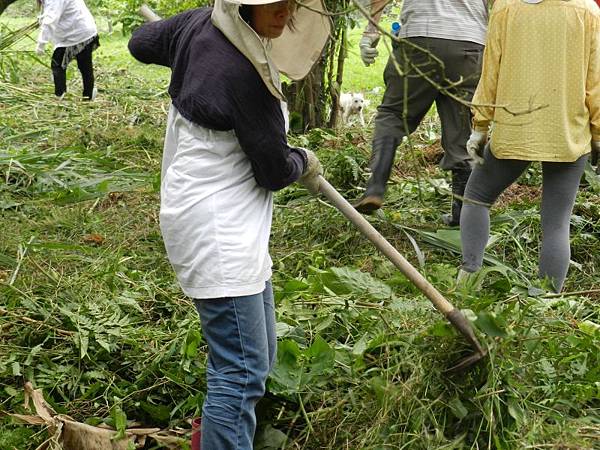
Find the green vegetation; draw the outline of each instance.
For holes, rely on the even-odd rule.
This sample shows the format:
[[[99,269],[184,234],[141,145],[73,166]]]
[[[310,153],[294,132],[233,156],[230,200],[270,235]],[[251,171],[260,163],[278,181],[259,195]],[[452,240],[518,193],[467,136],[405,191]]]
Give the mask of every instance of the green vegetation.
[[[277,193],[272,242],[279,336],[278,362],[259,412],[261,424],[257,449],[592,449],[600,440],[600,180],[588,172],[572,217],[572,264],[564,295],[557,297],[529,287],[536,274],[539,230],[538,204],[540,173],[535,167],[503,197],[495,211],[486,275],[478,292],[454,291],[459,245],[458,231],[440,226],[439,216],[449,209],[451,201],[446,176],[435,165],[440,155],[438,124],[433,114],[399,153],[384,214],[373,217],[371,222],[456,305],[463,309],[490,350],[489,359],[460,377],[443,372],[469,348],[417,290],[334,209],[296,185]],[[23,384],[28,380],[44,390],[47,400],[57,411],[90,423],[114,423],[117,417],[165,428],[190,428],[186,420],[198,414],[204,391],[205,346],[192,303],[182,295],[166,258],[157,223],[159,170],[166,110],[169,72],[137,64],[126,53],[126,38],[119,32],[103,36],[96,56],[99,97],[95,103],[79,102],[80,80],[74,63],[69,70],[69,95],[60,103],[53,98],[48,59],[32,56],[33,41],[25,39],[6,49],[1,44],[8,34],[3,27],[0,39],[0,345],[0,412],[23,412]],[[330,181],[349,199],[357,198],[365,181],[371,129],[350,128],[336,131],[318,129],[291,139],[318,152]],[[34,449],[46,439],[45,431],[0,415],[0,449]],[[360,66],[356,47],[350,47],[344,90],[370,90],[381,85],[382,56],[374,69]],[[1,18],[12,30],[30,21]],[[371,117],[380,94],[369,94]],[[356,43],[358,28],[348,38]]]

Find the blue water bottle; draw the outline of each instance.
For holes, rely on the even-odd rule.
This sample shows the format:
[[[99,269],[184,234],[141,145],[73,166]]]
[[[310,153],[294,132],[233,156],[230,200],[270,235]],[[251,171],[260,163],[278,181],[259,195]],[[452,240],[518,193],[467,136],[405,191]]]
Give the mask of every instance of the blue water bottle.
[[[401,28],[401,24],[398,22],[393,22],[391,26],[391,32],[394,37],[398,37]]]

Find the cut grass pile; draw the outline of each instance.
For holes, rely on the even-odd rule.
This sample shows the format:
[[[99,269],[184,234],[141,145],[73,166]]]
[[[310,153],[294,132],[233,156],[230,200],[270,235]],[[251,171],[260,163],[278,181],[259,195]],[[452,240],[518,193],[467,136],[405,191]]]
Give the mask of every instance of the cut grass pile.
[[[454,291],[459,244],[457,231],[440,227],[439,217],[451,205],[446,177],[434,164],[440,127],[432,114],[417,133],[412,147],[402,147],[384,213],[371,219],[374,225],[470,318],[490,351],[489,358],[465,376],[449,376],[442,372],[469,348],[420,294],[331,207],[296,185],[277,193],[272,240],[279,337],[278,363],[268,383],[268,394],[259,407],[260,430],[256,448],[323,449],[510,449],[521,448],[592,449],[600,443],[600,274],[600,190],[590,173],[579,195],[572,222],[573,261],[564,296],[527,293],[536,272],[539,232],[538,199],[515,192],[495,212],[486,275],[480,292]],[[186,420],[198,413],[204,394],[205,345],[192,303],[181,294],[165,255],[158,227],[158,181],[167,99],[168,71],[136,64],[126,53],[126,38],[115,34],[101,37],[102,45],[96,54],[99,97],[95,103],[79,102],[80,80],[73,63],[69,71],[69,94],[65,102],[54,101],[47,68],[21,50],[3,58],[18,62],[0,78],[0,294],[0,411],[22,412],[24,382],[29,380],[43,389],[54,409],[83,421],[113,424],[119,414],[148,426],[189,428]],[[318,151],[328,179],[350,199],[357,197],[365,183],[370,131],[352,128],[337,132],[315,130],[292,140]],[[6,417],[0,419],[0,449],[33,449],[44,440],[45,431],[17,424]],[[358,70],[357,52],[350,52],[347,90],[367,90],[381,85],[381,68]],[[533,167],[521,181],[527,193],[540,184],[540,171]]]

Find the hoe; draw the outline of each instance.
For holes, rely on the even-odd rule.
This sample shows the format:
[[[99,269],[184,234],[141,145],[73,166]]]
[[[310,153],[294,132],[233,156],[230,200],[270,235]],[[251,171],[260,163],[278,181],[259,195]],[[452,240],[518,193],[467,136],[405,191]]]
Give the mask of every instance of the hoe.
[[[467,369],[485,357],[487,352],[478,341],[470,324],[463,314],[457,309],[402,256],[359,212],[355,210],[352,206],[331,184],[321,177],[319,187],[320,192],[370,241],[428,298],[437,310],[443,314],[446,318],[466,339],[474,350],[472,354],[463,358],[455,363],[447,372],[461,372]]]

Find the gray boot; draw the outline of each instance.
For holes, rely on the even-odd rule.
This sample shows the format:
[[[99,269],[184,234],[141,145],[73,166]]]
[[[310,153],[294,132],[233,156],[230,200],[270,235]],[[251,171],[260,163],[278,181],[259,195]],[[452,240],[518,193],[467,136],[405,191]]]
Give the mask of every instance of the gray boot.
[[[470,166],[469,168],[453,169],[452,172],[452,189],[453,199],[450,214],[446,214],[442,216],[442,221],[445,225],[452,226],[458,226],[460,221],[460,216],[463,203],[461,199],[464,195],[465,190],[471,171]]]
[[[374,139],[372,149],[371,175],[368,181],[365,193],[354,206],[356,210],[364,214],[370,214],[381,207],[383,203],[383,199],[386,188],[386,184],[389,179],[394,160],[395,155],[399,140],[391,136],[385,136],[380,138]]]

